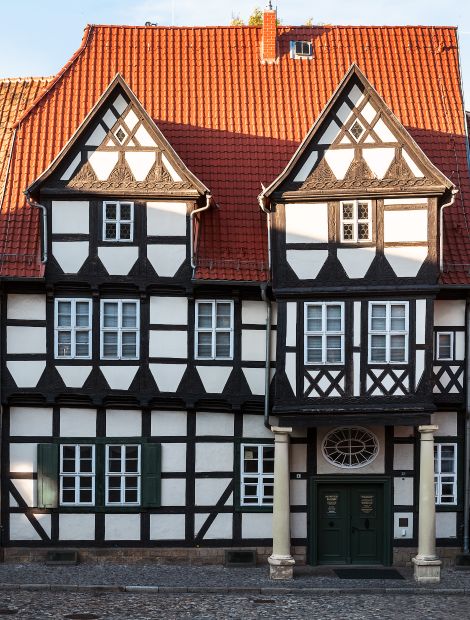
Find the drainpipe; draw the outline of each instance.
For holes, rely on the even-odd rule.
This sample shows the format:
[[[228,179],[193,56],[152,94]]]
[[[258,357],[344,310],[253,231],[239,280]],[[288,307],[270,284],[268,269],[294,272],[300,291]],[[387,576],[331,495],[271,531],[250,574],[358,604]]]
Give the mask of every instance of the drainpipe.
[[[265,355],[265,390],[264,413],[264,426],[270,430],[272,429],[269,423],[269,414],[270,400],[269,396],[270,392],[270,372],[271,350],[271,302],[267,295],[267,284],[263,283],[261,286],[261,297],[266,305],[266,332]]]
[[[439,262],[440,270],[441,275],[443,271],[443,229],[444,219],[443,217],[444,213],[444,209],[453,205],[455,201],[455,197],[459,190],[455,188],[452,191],[452,195],[450,201],[446,203],[441,206],[440,215],[440,260]]]
[[[269,272],[271,269],[271,212],[266,205],[266,199],[264,195],[265,188],[262,184],[262,189],[263,191],[259,194],[258,199],[259,205],[261,209],[267,216],[268,249],[268,264]]]
[[[206,210],[210,207],[212,196],[210,193],[206,193],[206,202],[205,206],[195,210],[191,211],[190,216],[190,254],[191,266],[194,270],[196,267],[194,248],[194,240],[193,236],[194,218],[195,214],[199,213]]]
[[[27,203],[32,207],[40,209],[42,213],[42,254],[41,263],[43,264],[47,263],[48,257],[48,244],[47,221],[47,210],[45,206],[40,204],[33,199],[31,197],[29,193],[25,192]]]
[[[470,301],[467,299],[466,308],[466,349],[466,409],[465,432],[465,454],[464,477],[464,527],[463,550],[464,554],[468,554],[470,549],[470,526],[469,522],[470,514],[470,428]]]

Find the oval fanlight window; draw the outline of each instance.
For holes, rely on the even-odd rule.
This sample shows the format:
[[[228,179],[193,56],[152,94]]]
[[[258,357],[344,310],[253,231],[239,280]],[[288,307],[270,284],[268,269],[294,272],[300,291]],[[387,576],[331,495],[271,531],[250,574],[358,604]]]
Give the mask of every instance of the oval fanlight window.
[[[379,449],[379,445],[376,436],[366,429],[359,427],[349,427],[345,428],[340,428],[329,432],[323,440],[322,448],[323,454],[327,461],[338,467],[345,468],[359,468],[364,466],[373,461],[377,456]]]

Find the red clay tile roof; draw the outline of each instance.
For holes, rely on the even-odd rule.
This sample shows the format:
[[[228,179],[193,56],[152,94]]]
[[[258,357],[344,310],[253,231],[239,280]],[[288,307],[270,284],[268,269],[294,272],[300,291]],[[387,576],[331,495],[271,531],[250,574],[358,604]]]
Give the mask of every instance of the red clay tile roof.
[[[16,215],[9,225],[5,247],[7,251],[36,248],[38,215],[26,208],[22,191],[50,164],[116,74],[120,72],[187,166],[210,188],[218,207],[203,213],[198,255],[197,277],[204,279],[250,280],[261,281],[267,278],[266,221],[257,204],[260,183],[269,184],[283,169],[350,66],[355,61],[391,109],[436,166],[461,189],[456,202],[445,214],[445,283],[470,283],[467,273],[470,258],[469,213],[462,205],[470,201],[470,185],[466,157],[466,139],[460,80],[456,29],[447,27],[282,27],[278,29],[280,60],[274,64],[260,64],[261,29],[257,27],[188,28],[93,26],[86,28],[81,47],[18,126],[17,139],[6,191],[4,210]],[[289,40],[312,40],[314,60],[292,60],[289,54]],[[23,273],[12,262],[1,267],[4,275]],[[37,266],[24,275],[39,275]]]
[[[51,81],[52,78],[43,77],[33,78],[0,78],[0,205],[1,209],[0,224],[0,266],[2,275],[41,275],[37,273],[38,257],[38,245],[37,224],[28,234],[27,243],[18,243],[23,226],[21,221],[16,221],[16,213],[10,212],[4,200],[5,179],[7,174],[13,140],[14,131],[13,126],[20,117],[30,106]]]

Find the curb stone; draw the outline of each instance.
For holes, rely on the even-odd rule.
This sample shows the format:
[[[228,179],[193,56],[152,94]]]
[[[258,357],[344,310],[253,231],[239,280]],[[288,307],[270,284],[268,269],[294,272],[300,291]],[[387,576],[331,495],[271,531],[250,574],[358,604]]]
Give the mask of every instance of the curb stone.
[[[350,587],[338,588],[332,587],[308,587],[304,588],[236,586],[232,587],[216,586],[190,586],[186,587],[174,586],[121,585],[55,584],[32,584],[0,583],[0,590],[45,591],[53,591],[58,592],[71,591],[75,592],[126,593],[180,594],[235,594],[258,595],[323,595],[327,594],[360,595],[374,595],[383,594],[402,595],[406,594],[413,595],[451,595],[470,596],[470,588],[442,588],[410,587],[378,588]]]

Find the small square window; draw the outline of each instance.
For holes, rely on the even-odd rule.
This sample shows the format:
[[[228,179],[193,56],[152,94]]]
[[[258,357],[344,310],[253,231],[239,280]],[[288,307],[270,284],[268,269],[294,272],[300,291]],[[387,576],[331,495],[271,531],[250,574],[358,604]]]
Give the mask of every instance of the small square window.
[[[298,56],[312,56],[312,43],[308,41],[295,41],[295,55]]]
[[[128,134],[127,133],[123,128],[122,126],[119,126],[117,130],[116,130],[114,134],[120,144],[123,144],[126,139]]]
[[[112,242],[112,241],[123,242],[133,242],[134,220],[134,203],[130,202],[103,202],[103,241]]]
[[[447,361],[452,361],[454,358],[454,332],[436,332],[436,360]]]
[[[372,221],[371,211],[372,213],[371,201],[365,200],[356,200],[352,201],[345,201],[340,203],[341,235],[341,242],[362,243],[372,241]]]
[[[352,124],[350,128],[350,132],[356,141],[359,141],[365,130],[361,123],[357,120]]]

